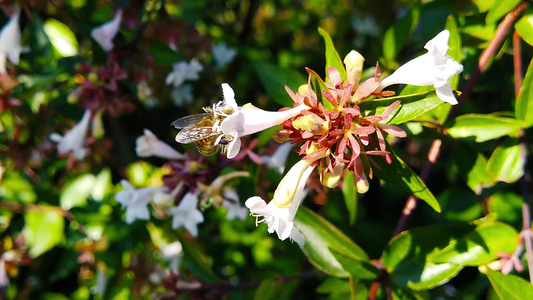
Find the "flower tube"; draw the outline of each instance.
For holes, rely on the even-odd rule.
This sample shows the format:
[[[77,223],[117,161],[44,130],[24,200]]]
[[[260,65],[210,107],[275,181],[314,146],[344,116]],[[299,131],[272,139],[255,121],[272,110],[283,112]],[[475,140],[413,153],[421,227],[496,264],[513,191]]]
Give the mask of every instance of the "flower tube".
[[[424,48],[428,50],[427,53],[412,60],[399,67],[395,72],[381,81],[377,90],[379,91],[393,84],[407,84],[419,86],[426,86],[433,85],[436,89],[437,96],[442,100],[453,105],[458,104],[449,82],[451,77],[463,71],[463,66],[451,58],[447,53],[449,48],[448,41],[451,33],[447,30],[444,30],[431,40],[427,42]]]

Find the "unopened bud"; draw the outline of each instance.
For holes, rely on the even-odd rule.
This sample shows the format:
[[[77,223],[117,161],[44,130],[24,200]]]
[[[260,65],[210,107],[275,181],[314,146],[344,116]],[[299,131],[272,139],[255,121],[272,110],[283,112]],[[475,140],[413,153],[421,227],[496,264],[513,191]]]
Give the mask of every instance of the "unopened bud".
[[[347,75],[347,83],[351,85],[354,91],[356,89],[360,80],[363,68],[364,57],[361,54],[354,50],[353,50],[344,58],[344,63],[346,67]]]
[[[333,169],[333,173],[329,172],[325,172],[322,178],[321,179],[323,185],[329,188],[333,188],[337,187],[344,169],[344,164],[337,164]]]
[[[369,183],[365,175],[355,179],[355,187],[358,193],[362,194],[366,193],[369,189]]]
[[[292,132],[287,130],[282,129],[275,132],[273,136],[274,141],[275,141],[278,143],[283,143],[292,139],[289,137]]]

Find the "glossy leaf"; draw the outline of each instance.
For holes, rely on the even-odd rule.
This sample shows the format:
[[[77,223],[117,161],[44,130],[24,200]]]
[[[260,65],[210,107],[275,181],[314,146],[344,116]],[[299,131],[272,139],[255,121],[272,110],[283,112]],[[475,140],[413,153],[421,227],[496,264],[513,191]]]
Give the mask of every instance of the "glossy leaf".
[[[490,8],[487,14],[486,19],[486,23],[492,23],[497,21],[508,13],[512,11],[521,1],[522,0],[506,0],[504,1],[495,1],[493,5]]]
[[[358,199],[356,190],[355,185],[354,174],[348,170],[345,175],[342,185],[342,192],[344,197],[345,203],[349,216],[349,225],[354,225],[357,214]]]
[[[525,77],[522,83],[522,87],[518,96],[515,108],[515,114],[517,119],[525,121],[525,127],[531,127],[533,124],[533,58],[530,63]],[[533,14],[531,18],[533,22]]]
[[[330,249],[334,249],[350,255],[363,261],[367,261],[369,256],[357,245],[341,232],[333,225],[323,218],[305,207],[301,207],[298,212],[295,219],[295,225],[305,238],[306,242],[302,249],[312,264],[320,270],[333,276],[342,277],[347,277],[349,273],[345,270],[332,253]]]
[[[522,17],[519,21],[515,23],[515,29],[522,39],[528,43],[529,45],[533,45],[533,14],[529,14],[522,16]]]
[[[317,293],[324,294],[328,294],[328,299],[333,300],[339,300],[350,299],[351,295],[351,289],[352,291],[349,280],[332,277],[327,277],[325,281],[316,288]],[[356,299],[364,300],[368,299],[368,290],[366,290],[366,294],[362,297],[357,297],[356,294]],[[359,294],[364,294],[363,289],[358,289]]]
[[[452,241],[449,246],[433,256],[430,261],[437,263],[448,263],[459,264],[465,266],[477,266],[488,262],[497,258],[499,252],[512,253],[518,244],[519,239],[518,234],[514,228],[506,224],[494,222],[496,223],[483,224],[463,237]]]
[[[400,96],[377,99],[370,101],[366,101],[360,104],[361,111],[367,114],[374,114],[378,115],[384,112],[387,107],[397,100],[401,100],[401,105],[389,115],[391,116],[387,123],[393,125],[398,125],[410,121],[427,112],[443,104],[444,102],[436,96],[435,92],[425,92],[418,94],[414,94],[406,96]]]
[[[461,63],[462,57],[461,51],[462,47],[461,37],[459,31],[456,21],[452,15],[447,18],[445,27],[450,33],[450,37],[448,43],[449,48],[447,54],[457,62]],[[452,89],[457,89],[459,81],[460,74],[455,74],[449,81],[451,85]]]
[[[511,224],[519,224],[522,218],[522,214],[523,196],[510,192],[499,192],[491,195],[488,199],[487,204],[487,208],[489,213],[497,215],[497,220]]]
[[[273,101],[283,106],[292,107],[294,102],[287,93],[285,89],[285,85],[289,86],[293,91],[297,91],[299,86],[307,82],[306,78],[299,72],[292,70],[279,67],[279,66],[263,62],[254,62],[254,67],[264,88]]]
[[[487,170],[488,159],[481,153],[477,153],[474,149],[464,146],[458,149],[455,153],[457,164],[459,169],[459,173],[465,180],[468,187],[478,195],[480,195],[484,188],[489,187],[495,184],[496,180]]]
[[[51,43],[56,51],[61,57],[65,57],[77,55],[78,51],[78,43],[75,35],[70,28],[66,25],[55,19],[49,18],[44,24],[43,28],[47,35]]]
[[[353,277],[359,279],[370,280],[374,280],[381,272],[373,265],[367,261],[363,261],[358,258],[346,253],[342,253],[334,248],[329,248],[330,251],[336,259],[347,272]]]
[[[451,263],[435,263],[431,262],[430,257],[441,250],[460,237],[472,230],[474,227],[470,225],[441,225],[437,226],[429,226],[405,231],[394,237],[385,250],[382,257],[384,266],[390,275],[393,282],[399,286],[419,290],[426,289],[440,285],[446,282],[455,276],[462,268],[460,265]]]
[[[39,210],[29,210],[24,214],[25,224],[22,233],[24,236],[24,241],[30,248],[29,253],[31,257],[36,257],[44,253],[64,241],[64,218],[60,211],[56,208],[47,206],[39,206]]]
[[[318,28],[319,34],[323,37],[325,45],[326,66],[325,67],[326,81],[329,81],[327,70],[331,67],[336,68],[339,72],[342,80],[346,80],[346,72],[344,64],[337,51],[329,34],[322,28]]]
[[[471,114],[460,116],[447,124],[447,131],[450,136],[457,138],[462,138],[475,141],[479,143],[498,138],[507,135],[516,135],[519,129],[523,128],[524,124],[522,121],[510,118],[506,118],[493,115]]]
[[[93,190],[94,185],[96,181],[96,177],[91,174],[87,174],[80,176],[68,183],[61,193],[60,200],[61,206],[63,209],[68,210],[72,208],[86,205],[87,199]]]
[[[533,299],[533,286],[527,281],[517,276],[509,274],[504,274],[488,269],[487,272],[487,276],[490,282],[497,294],[501,300],[518,300]]]
[[[521,178],[524,172],[524,165],[526,161],[526,149],[523,148],[516,139],[508,139],[501,145],[496,148],[490,158],[487,164],[487,171],[495,178],[499,181],[510,183],[515,182]]]
[[[374,172],[385,181],[403,189],[411,193],[431,206],[435,211],[440,212],[441,210],[440,206],[435,197],[416,173],[403,162],[404,161],[393,152],[394,158],[390,164],[379,158],[373,160],[379,165],[380,169],[374,167]]]

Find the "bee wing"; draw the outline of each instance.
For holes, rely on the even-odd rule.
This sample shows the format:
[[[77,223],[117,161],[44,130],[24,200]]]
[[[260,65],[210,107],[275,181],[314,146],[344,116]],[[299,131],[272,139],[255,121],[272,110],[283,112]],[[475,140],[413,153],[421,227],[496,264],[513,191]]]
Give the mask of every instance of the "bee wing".
[[[171,125],[178,129],[183,128],[185,128],[193,126],[197,124],[201,121],[206,117],[209,115],[206,113],[203,113],[199,114],[189,115],[181,118],[174,121]]]
[[[176,139],[177,142],[187,144],[185,143],[190,143],[205,139],[216,135],[220,135],[222,133],[213,132],[211,127],[198,127],[190,126],[185,128],[184,128],[177,134]]]

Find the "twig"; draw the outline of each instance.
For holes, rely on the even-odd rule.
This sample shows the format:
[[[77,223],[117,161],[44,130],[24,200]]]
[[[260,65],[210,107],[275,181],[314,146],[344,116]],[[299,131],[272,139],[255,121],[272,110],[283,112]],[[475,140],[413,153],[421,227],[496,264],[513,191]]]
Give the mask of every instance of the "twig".
[[[530,282],[533,286],[533,250],[532,239],[531,218],[529,200],[529,191],[527,181],[528,172],[527,165],[527,155],[525,155],[526,159],[524,163],[524,174],[521,179],[522,192],[524,200],[522,207],[522,212],[523,224],[521,237],[521,241],[525,244],[528,267],[529,272]],[[514,67],[515,89],[515,93],[516,99],[518,99],[522,83],[522,64],[521,47],[520,43],[521,39],[516,31],[513,32],[513,61]],[[525,142],[523,141],[524,137],[524,132],[522,129],[519,133],[519,138],[521,138],[520,147],[522,151],[526,152],[527,148]]]

